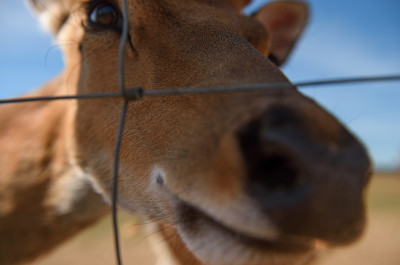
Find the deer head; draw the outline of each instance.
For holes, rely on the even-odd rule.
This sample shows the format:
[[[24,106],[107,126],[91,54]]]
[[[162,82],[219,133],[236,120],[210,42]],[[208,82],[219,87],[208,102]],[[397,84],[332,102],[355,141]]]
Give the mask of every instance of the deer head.
[[[147,97],[129,104],[121,151],[119,203],[124,208],[173,227],[189,250],[201,261],[210,264],[295,264],[312,253],[316,239],[335,245],[351,242],[360,235],[364,224],[363,191],[368,179],[369,161],[365,149],[339,122],[314,102],[294,89],[277,89],[272,90],[155,97]],[[304,27],[308,17],[306,4],[292,1],[279,1],[268,4],[252,17],[243,16],[240,11],[248,1],[242,0],[129,0],[129,40],[125,52],[125,82],[127,87],[141,86],[144,90],[279,82],[290,83],[278,67],[284,62]],[[63,76],[68,93],[118,92],[118,53],[122,23],[121,2],[116,0],[30,0],[42,22],[53,32],[65,55],[66,68]],[[69,140],[73,143],[68,151],[76,160],[78,166],[88,174],[98,190],[108,199],[111,191],[113,151],[121,101],[116,98],[72,103],[71,135]]]

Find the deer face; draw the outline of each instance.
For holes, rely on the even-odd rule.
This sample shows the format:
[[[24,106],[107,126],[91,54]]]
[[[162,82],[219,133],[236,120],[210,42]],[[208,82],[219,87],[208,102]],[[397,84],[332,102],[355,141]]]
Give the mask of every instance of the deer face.
[[[146,97],[129,105],[121,151],[119,204],[126,209],[173,226],[188,248],[202,261],[211,264],[296,264],[313,252],[315,239],[320,239],[332,244],[349,243],[360,235],[364,223],[363,190],[368,178],[369,162],[364,148],[343,126],[314,102],[300,94],[296,89],[278,89],[273,90],[156,97]],[[276,66],[283,62],[306,22],[307,10],[304,4],[288,1],[272,3],[263,8],[255,17],[245,17],[238,12],[247,1],[165,0],[129,0],[129,39],[125,54],[125,75],[127,87],[141,86],[146,90],[185,87],[195,87],[280,82],[289,82]],[[35,7],[54,32],[65,53],[66,63],[65,79],[70,84],[69,93],[118,92],[118,53],[122,18],[121,1],[104,1],[62,0],[56,1],[32,1]],[[106,99],[87,102],[77,102],[75,107],[73,151],[80,167],[87,172],[105,197],[110,195],[114,143],[121,104],[120,100]]]

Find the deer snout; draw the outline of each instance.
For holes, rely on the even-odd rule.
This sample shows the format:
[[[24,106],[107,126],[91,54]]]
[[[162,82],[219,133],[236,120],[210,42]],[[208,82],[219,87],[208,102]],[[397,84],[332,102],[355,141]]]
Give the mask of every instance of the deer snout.
[[[354,240],[361,234],[364,224],[364,214],[363,191],[368,179],[369,165],[369,159],[363,146],[342,126],[331,116],[310,101],[306,106],[299,104],[278,104],[271,106],[260,116],[240,128],[237,133],[239,144],[247,169],[246,191],[268,217],[275,223],[283,236],[297,236],[323,239],[332,244],[343,244]]]

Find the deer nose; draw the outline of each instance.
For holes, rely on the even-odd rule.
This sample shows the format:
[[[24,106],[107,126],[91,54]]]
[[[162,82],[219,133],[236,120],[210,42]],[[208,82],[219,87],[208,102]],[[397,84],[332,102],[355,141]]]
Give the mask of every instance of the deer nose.
[[[319,238],[335,244],[339,244],[352,241],[360,235],[363,229],[364,216],[363,190],[368,179],[369,165],[369,160],[365,150],[359,142],[343,127],[327,113],[319,110],[303,112],[297,108],[282,104],[269,107],[261,116],[242,127],[237,133],[242,154],[247,166],[247,192],[266,214],[278,227],[282,234],[296,236]],[[318,122],[313,122],[313,115],[318,116]]]

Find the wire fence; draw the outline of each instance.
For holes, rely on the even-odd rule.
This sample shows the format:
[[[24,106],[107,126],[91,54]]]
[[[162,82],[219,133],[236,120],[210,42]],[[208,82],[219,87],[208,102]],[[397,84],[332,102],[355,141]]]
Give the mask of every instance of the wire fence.
[[[396,82],[400,81],[400,74],[397,75],[381,75],[377,76],[345,78],[326,79],[306,81],[292,84],[279,82],[242,85],[231,85],[227,86],[205,87],[183,88],[152,90],[145,90],[141,87],[126,88],[121,92],[97,93],[59,96],[28,97],[24,97],[5,99],[0,99],[0,105],[3,104],[19,103],[41,101],[66,100],[71,100],[75,99],[79,100],[94,99],[125,99],[129,101],[142,99],[142,97],[155,96],[179,95],[188,94],[196,94],[230,92],[240,92],[268,90],[273,90],[294,89],[298,88],[305,89],[317,86],[342,85],[377,82]]]
[[[117,135],[114,148],[113,169],[112,203],[111,207],[113,224],[114,238],[116,257],[118,265],[122,265],[122,261],[119,241],[118,220],[117,221],[118,189],[119,156],[127,108],[129,102],[141,99],[143,97],[174,95],[191,94],[239,92],[266,90],[279,90],[299,88],[303,89],[315,86],[340,85],[346,84],[372,82],[387,82],[400,81],[400,74],[392,75],[368,77],[341,78],[333,79],[307,81],[293,84],[276,82],[277,83],[267,83],[243,85],[235,85],[211,87],[181,88],[176,88],[157,90],[145,90],[141,87],[125,88],[124,65],[124,52],[128,38],[129,23],[128,6],[127,0],[122,0],[123,12],[123,23],[119,51],[119,64],[118,68],[119,86],[119,92],[83,94],[59,96],[29,97],[25,97],[6,99],[0,99],[0,105],[5,104],[31,102],[43,101],[64,100],[111,99],[123,99],[119,120]]]

